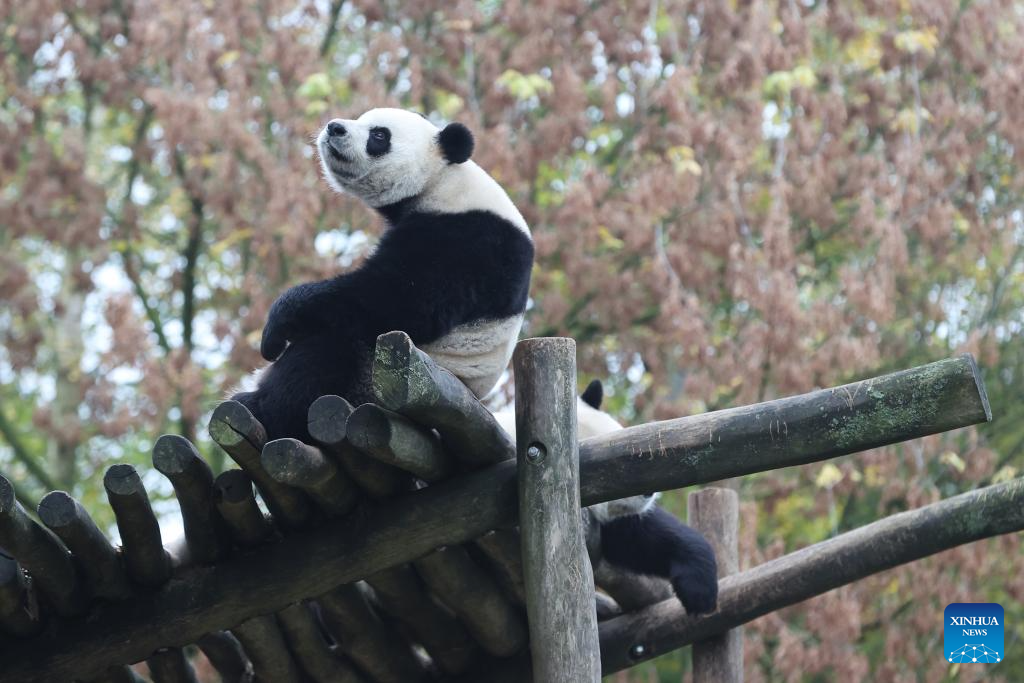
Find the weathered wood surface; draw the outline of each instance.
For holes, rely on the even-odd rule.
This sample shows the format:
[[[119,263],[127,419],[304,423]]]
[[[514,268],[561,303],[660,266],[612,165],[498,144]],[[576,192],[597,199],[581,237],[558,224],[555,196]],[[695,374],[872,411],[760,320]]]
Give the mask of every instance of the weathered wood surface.
[[[348,440],[347,422],[354,410],[350,403],[340,396],[330,395],[318,398],[309,408],[307,426],[312,438],[339,462],[357,485],[371,497],[377,499],[389,498],[407,489],[408,475],[390,465],[378,461],[357,450]]]
[[[130,597],[132,593],[124,568],[117,552],[80,503],[63,491],[54,491],[43,497],[39,504],[38,513],[42,522],[61,539],[74,556],[92,595],[113,600]]]
[[[737,572],[739,568],[738,539],[739,519],[739,505],[737,492],[728,488],[711,487],[689,493],[687,522],[710,542],[715,552],[719,579]],[[737,627],[717,636],[695,643],[693,647],[693,677],[695,683],[742,683],[744,677],[742,628]]]
[[[230,549],[228,531],[215,506],[212,471],[193,444],[182,436],[167,434],[158,438],[153,449],[152,459],[154,467],[171,481],[179,504],[190,561],[201,563],[211,563],[226,556]]]
[[[214,481],[214,498],[218,511],[228,527],[230,535],[239,546],[246,547],[253,547],[265,541],[272,531],[271,523],[260,509],[255,499],[252,478],[241,469],[231,469],[220,474]]]
[[[303,674],[291,655],[275,616],[265,615],[252,618],[232,628],[232,632],[241,644],[252,664],[256,680],[277,683],[303,683]]]
[[[580,514],[575,341],[567,338],[536,338],[519,342],[512,358],[516,380],[516,417],[519,517],[533,673],[534,680],[567,683],[594,683],[600,680],[600,658],[592,572],[584,538]]]
[[[181,648],[164,648],[153,654],[147,661],[153,683],[199,683],[194,671]]]
[[[498,585],[489,574],[481,569],[463,547],[451,546],[442,548],[415,561],[414,565],[422,578],[439,600],[456,614],[477,643],[489,654],[499,657],[511,656],[527,645],[527,627],[521,614],[503,595]]]
[[[373,386],[379,405],[414,419],[418,424],[431,426],[440,432],[447,451],[469,465],[480,466],[514,458],[515,448],[510,437],[497,423],[491,414],[465,385],[450,372],[436,364],[426,353],[415,347],[405,332],[391,332],[378,337],[373,368]]]
[[[265,430],[246,407],[235,401],[222,402],[213,412],[208,428],[211,438],[251,477],[272,515],[276,524],[289,528],[300,528],[308,522],[312,511],[309,501],[301,491],[277,482],[264,469],[261,462],[261,453],[267,439]]]
[[[377,683],[414,683],[425,679],[427,674],[422,662],[414,654],[407,641],[382,620],[372,608],[360,584],[345,584],[321,595],[318,599],[324,624],[346,654],[350,658]]]
[[[516,520],[517,500],[514,462],[505,462],[404,496],[377,510],[368,520],[342,519],[328,528],[294,534],[262,549],[259,564],[246,557],[230,557],[212,567],[193,567],[144,600],[93,606],[92,621],[68,620],[54,626],[4,658],[9,681],[38,683],[94,676],[112,664],[143,659],[160,646],[189,643],[208,631],[216,630],[416,558],[440,546],[469,542],[491,529],[512,526]],[[688,486],[833,456],[976,423],[990,417],[972,359],[961,357],[830,390],[737,409],[622,430],[612,438],[602,437],[581,443],[581,494],[585,505],[662,488]],[[824,448],[820,457],[811,452],[810,440],[798,436],[795,426],[829,428],[847,427],[842,443],[836,447],[819,433],[816,441]],[[901,411],[911,413],[909,426],[897,419]],[[918,402],[923,404],[919,410],[901,408]],[[104,622],[102,631],[90,624]]]
[[[136,583],[151,588],[164,584],[171,575],[171,560],[163,546],[159,525],[140,477],[132,465],[118,464],[110,467],[104,475],[104,485],[109,502],[114,512],[121,538],[122,555],[129,578]],[[125,661],[139,661],[140,657]]]
[[[436,435],[414,423],[408,418],[370,403],[358,406],[348,418],[347,430],[350,443],[362,452],[379,461],[406,471],[427,482],[436,482],[448,476],[453,471],[453,464]]]
[[[278,612],[278,619],[281,629],[296,660],[300,667],[314,683],[363,683],[365,679],[357,672],[346,658],[328,644],[308,604],[301,602],[293,604]]]
[[[237,638],[227,631],[218,631],[203,635],[196,643],[219,674],[223,683],[251,683],[254,679],[253,667]]]
[[[352,481],[338,465],[314,446],[310,446],[296,439],[285,438],[268,442],[262,451],[261,462],[264,469],[278,482],[303,489],[321,511],[332,517],[345,515],[357,504],[358,492]]]
[[[804,464],[991,420],[991,412],[978,369],[971,355],[962,356],[833,388],[747,406],[637,426],[582,441],[580,449],[583,466],[582,497],[585,503],[618,498],[644,491],[664,490],[789,466]]]
[[[520,537],[517,529],[496,529],[476,539],[475,543],[486,558],[495,577],[505,592],[516,605],[524,607],[526,603]]]
[[[448,674],[458,674],[466,671],[480,651],[460,621],[435,601],[413,569],[406,564],[388,569],[367,577],[366,581],[373,589],[378,602],[387,614],[407,627],[418,643],[422,645],[441,671]]]
[[[604,622],[600,625],[603,671],[605,675],[736,627],[765,614],[802,601],[870,575],[968,542],[1024,530],[1024,477],[1009,482],[972,491],[913,510],[891,516],[723,579],[720,583],[718,612],[695,618],[687,616],[677,600],[668,600],[641,611]]]
[[[47,598],[59,615],[67,617],[81,614],[88,606],[88,596],[69,555],[67,550],[55,535],[30,517],[15,496],[14,488],[6,478],[0,476],[0,546],[16,558],[19,564],[30,572],[40,593]]]

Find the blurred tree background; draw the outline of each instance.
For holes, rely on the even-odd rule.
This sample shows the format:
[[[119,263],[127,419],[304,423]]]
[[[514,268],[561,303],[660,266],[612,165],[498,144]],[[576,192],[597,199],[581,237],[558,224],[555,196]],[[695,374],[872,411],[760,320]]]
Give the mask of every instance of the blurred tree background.
[[[995,424],[816,465],[745,478],[741,483],[743,568],[898,511],[1016,475],[1024,462],[1024,394],[1020,332],[1024,316],[1024,5],[1006,0],[811,1],[568,0],[514,1],[272,0],[0,0],[0,467],[30,507],[51,487],[70,490],[109,525],[100,474],[113,462],[147,463],[155,436],[172,431],[192,438],[217,467],[224,461],[204,433],[209,411],[259,361],[258,338],[268,306],[283,288],[358,263],[380,233],[380,220],[355,201],[330,193],[320,178],[309,137],[331,116],[354,117],[372,106],[401,106],[469,125],[478,137],[476,160],[506,187],[534,230],[538,257],[526,334],[576,337],[583,374],[605,379],[611,410],[629,423],[717,409],[795,393],[971,351],[984,367]],[[1024,680],[1024,576],[1019,535],[971,545],[883,574],[761,619],[745,628],[747,681],[862,681]],[[947,664],[940,655],[942,609],[956,602],[1001,601],[1008,623],[1005,661],[983,669]],[[617,681],[678,681],[686,678],[690,655],[683,651],[613,678]],[[170,486],[150,472],[146,484],[167,495]],[[685,511],[683,494],[671,494],[665,505]]]

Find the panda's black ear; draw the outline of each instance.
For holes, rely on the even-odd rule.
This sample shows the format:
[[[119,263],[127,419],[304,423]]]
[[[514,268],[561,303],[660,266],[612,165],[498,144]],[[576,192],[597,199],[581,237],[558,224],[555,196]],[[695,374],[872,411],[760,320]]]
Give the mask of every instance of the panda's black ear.
[[[603,398],[603,386],[600,380],[596,379],[591,381],[580,397],[585,403],[596,409],[600,409]]]
[[[457,122],[448,124],[439,134],[438,138],[443,157],[450,163],[457,164],[463,163],[469,159],[473,151],[474,141],[472,134],[468,128],[462,124]]]

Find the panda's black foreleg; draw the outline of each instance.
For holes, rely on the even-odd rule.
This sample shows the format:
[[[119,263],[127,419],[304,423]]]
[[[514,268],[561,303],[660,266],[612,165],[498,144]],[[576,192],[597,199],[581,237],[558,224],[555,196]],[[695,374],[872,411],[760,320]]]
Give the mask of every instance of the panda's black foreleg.
[[[616,518],[601,525],[601,544],[603,557],[611,563],[637,573],[663,577],[670,581],[677,596],[689,615],[712,612],[716,609],[718,592],[717,565],[712,547],[702,535],[659,507],[654,507],[648,512]]]

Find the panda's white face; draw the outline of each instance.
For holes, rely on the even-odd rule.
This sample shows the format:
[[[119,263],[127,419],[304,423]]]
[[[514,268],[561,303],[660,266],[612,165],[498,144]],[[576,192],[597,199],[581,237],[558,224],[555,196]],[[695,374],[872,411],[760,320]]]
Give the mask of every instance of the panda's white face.
[[[372,207],[385,206],[422,193],[425,187],[449,165],[442,152],[439,140],[440,129],[420,114],[400,109],[380,108],[368,111],[355,120],[333,119],[320,131],[316,142],[325,179],[334,189],[355,195]]]

